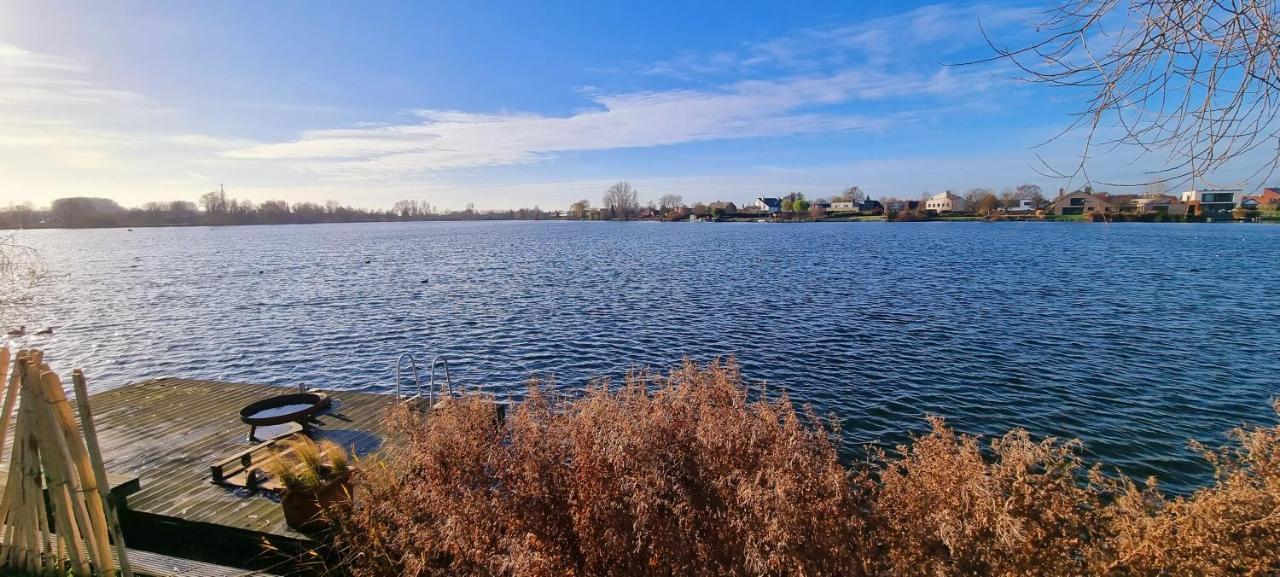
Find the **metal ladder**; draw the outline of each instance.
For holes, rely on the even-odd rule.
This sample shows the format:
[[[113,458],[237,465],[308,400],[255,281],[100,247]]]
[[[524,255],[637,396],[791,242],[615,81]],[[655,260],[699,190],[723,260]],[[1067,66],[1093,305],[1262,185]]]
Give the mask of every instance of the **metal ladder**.
[[[420,378],[420,372],[417,358],[411,353],[403,353],[397,359],[395,367],[395,385],[397,398],[401,400],[409,399],[417,401],[422,399],[423,393]],[[447,359],[442,355],[437,355],[431,359],[427,392],[428,407],[433,407],[436,403],[437,388],[435,379],[437,366],[442,366],[443,370],[444,388],[441,392],[451,397],[455,395],[455,391],[451,381]],[[413,377],[414,391],[412,396],[406,398],[402,389],[402,370],[404,369],[406,359]],[[461,393],[462,389],[461,384],[456,392]]]

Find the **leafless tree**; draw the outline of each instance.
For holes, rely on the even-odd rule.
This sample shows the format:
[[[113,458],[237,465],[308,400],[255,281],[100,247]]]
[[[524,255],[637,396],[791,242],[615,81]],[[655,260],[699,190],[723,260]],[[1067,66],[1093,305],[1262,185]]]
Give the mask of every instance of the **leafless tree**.
[[[1010,187],[1006,187],[999,193],[999,201],[1000,205],[1006,208],[1014,208],[1017,204],[1018,198],[1016,190]]]
[[[583,199],[571,204],[569,208],[569,217],[576,219],[585,219],[590,216],[591,206],[589,200]]]
[[[993,203],[998,204],[999,200],[995,195],[992,189],[978,187],[980,188],[972,188],[963,195],[967,209],[971,211],[980,212],[980,206]]]
[[[839,195],[832,197],[832,201],[850,201],[856,203],[860,203],[868,197],[863,190],[858,186],[854,185],[846,189]]]
[[[665,194],[659,198],[659,207],[662,213],[666,214],[680,209],[684,207],[684,202],[682,196],[675,194]]]
[[[605,193],[602,204],[602,209],[606,214],[608,218],[627,220],[637,213],[640,205],[638,199],[638,192],[627,181],[620,181],[609,188]]]
[[[204,193],[200,198],[200,204],[208,214],[224,214],[228,208],[228,200],[225,192],[220,190]]]
[[[1267,178],[1280,162],[1280,21],[1280,4],[1273,0],[1059,0],[1036,28],[1036,40],[1020,48],[1002,48],[988,38],[999,57],[1015,63],[1032,82],[1088,92],[1087,104],[1063,132],[1084,131],[1087,137],[1077,166],[1063,170],[1044,165],[1052,176],[1088,178],[1088,160],[1123,145],[1135,145],[1140,154],[1166,154],[1165,169],[1151,173],[1148,182],[1171,182],[1202,178],[1234,159],[1256,151],[1264,155],[1252,178]]]
[[[21,316],[16,314],[13,309],[27,297],[27,291],[35,287],[46,274],[45,264],[35,248],[19,243],[14,234],[0,235],[0,328],[7,327],[11,319]]]
[[[998,211],[1002,204],[996,195],[988,193],[979,199],[974,210],[977,214],[984,215],[988,215]]]

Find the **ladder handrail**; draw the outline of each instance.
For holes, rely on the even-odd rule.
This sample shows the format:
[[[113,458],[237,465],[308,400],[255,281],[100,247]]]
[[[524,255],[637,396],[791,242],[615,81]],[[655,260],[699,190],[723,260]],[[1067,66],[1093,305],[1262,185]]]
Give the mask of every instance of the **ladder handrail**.
[[[436,367],[438,363],[443,363],[444,380],[450,398],[455,394],[452,386],[447,359],[442,355],[436,355],[432,360],[430,368],[429,388],[433,394],[436,390],[435,381],[435,377]],[[434,398],[431,399],[432,405],[434,405]]]
[[[395,369],[395,379],[396,395],[399,400],[404,398],[401,388],[401,371],[405,358],[409,358],[409,364],[413,374],[415,389],[414,398],[421,398],[421,387],[419,371],[416,360],[411,353],[403,353],[397,359]]]
[[[432,358],[429,371],[429,378],[427,390],[428,400],[428,406],[435,406],[438,389],[442,397],[445,393],[450,397],[454,396],[455,392],[451,379],[448,360],[444,355],[437,355]],[[395,389],[397,398],[402,400],[406,398],[403,393],[402,386],[402,373],[406,358],[414,380],[414,393],[411,399],[422,399],[422,391],[419,366],[416,357],[411,353],[402,353],[397,359],[395,367]],[[443,385],[439,390],[435,382],[437,366],[441,366],[443,370]],[[456,392],[460,393],[463,391],[461,384]]]

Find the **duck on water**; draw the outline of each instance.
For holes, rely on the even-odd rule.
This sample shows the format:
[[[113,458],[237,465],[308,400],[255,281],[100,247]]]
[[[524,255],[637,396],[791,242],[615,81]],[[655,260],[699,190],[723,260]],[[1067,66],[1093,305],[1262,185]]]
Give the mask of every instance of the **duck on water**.
[[[27,335],[26,325],[8,330],[6,334],[10,337],[22,337]],[[54,331],[54,327],[49,327],[33,333],[36,335],[52,335]]]

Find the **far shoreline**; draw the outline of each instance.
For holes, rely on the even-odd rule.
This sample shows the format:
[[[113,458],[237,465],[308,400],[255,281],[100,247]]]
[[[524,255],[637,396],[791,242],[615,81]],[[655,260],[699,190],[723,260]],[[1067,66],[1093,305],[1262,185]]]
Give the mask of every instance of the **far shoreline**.
[[[906,220],[890,220],[880,216],[857,218],[787,219],[725,218],[701,221],[652,219],[579,219],[557,218],[533,219],[454,219],[445,218],[413,220],[358,221],[327,221],[292,223],[174,224],[156,224],[125,226],[35,226],[16,228],[0,228],[3,233],[14,233],[26,231],[65,230],[121,230],[132,231],[136,229],[189,229],[204,228],[215,229],[276,226],[304,226],[333,224],[374,225],[426,223],[503,223],[526,222],[593,223],[722,224],[760,224],[783,225],[876,223],[897,224],[927,223],[1031,223],[1066,224],[1280,224],[1280,217],[1259,217],[1252,219],[1168,219],[1164,220],[1117,218],[1091,220],[1081,217],[1007,218],[969,217],[941,217]]]

